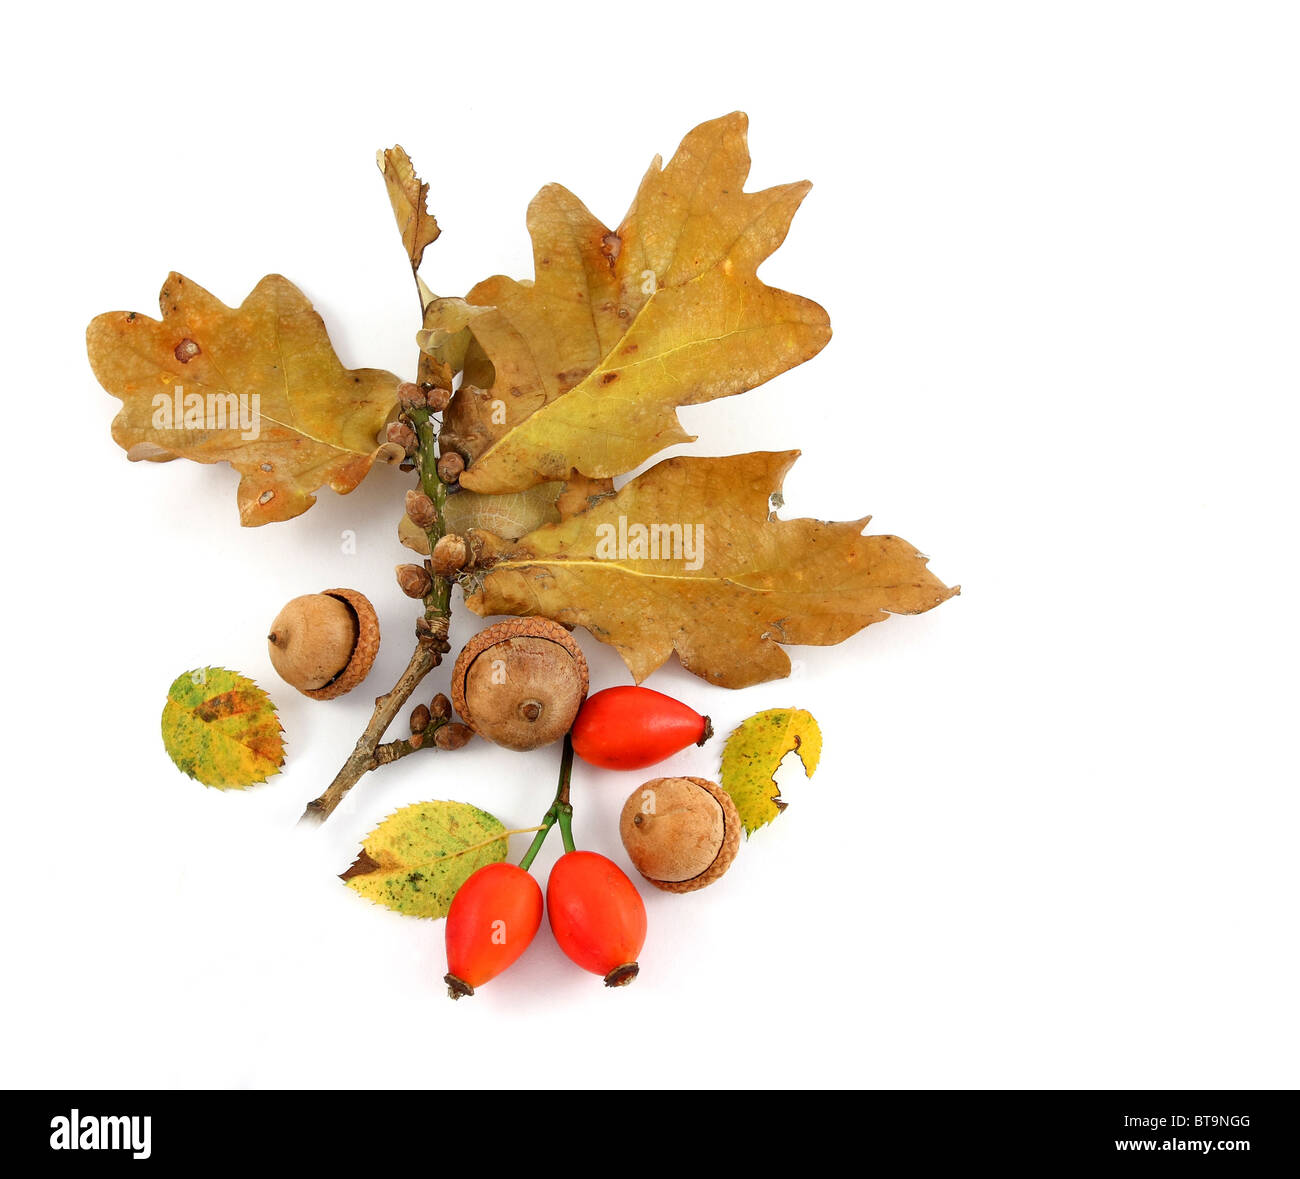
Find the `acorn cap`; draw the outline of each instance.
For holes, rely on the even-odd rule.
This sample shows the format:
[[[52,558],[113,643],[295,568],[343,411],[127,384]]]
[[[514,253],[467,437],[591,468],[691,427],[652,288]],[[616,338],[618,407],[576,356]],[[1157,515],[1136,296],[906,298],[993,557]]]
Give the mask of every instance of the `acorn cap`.
[[[298,689],[313,699],[328,700],[343,695],[359,685],[367,676],[373,664],[380,642],[379,624],[375,610],[367,598],[355,590],[342,588],[321,591],[326,595],[340,600],[351,610],[357,625],[357,639],[349,662],[333,680],[318,689]]]
[[[646,879],[662,890],[678,893],[694,891],[712,883],[728,870],[738,851],[743,827],[731,796],[717,784],[699,777],[682,776],[649,780],[631,793],[620,816],[620,832],[625,848],[634,866]],[[655,793],[654,810],[646,811],[646,791]],[[701,856],[716,848],[712,861],[702,862]]]
[[[568,731],[589,687],[588,666],[579,645],[562,625],[541,617],[511,619],[486,628],[467,643],[456,660],[451,679],[451,699],[456,712],[473,731],[496,744],[516,750],[528,750],[556,742]],[[496,664],[498,657],[513,664],[501,679],[497,675],[506,669]],[[567,658],[558,664],[554,657],[562,652]]]

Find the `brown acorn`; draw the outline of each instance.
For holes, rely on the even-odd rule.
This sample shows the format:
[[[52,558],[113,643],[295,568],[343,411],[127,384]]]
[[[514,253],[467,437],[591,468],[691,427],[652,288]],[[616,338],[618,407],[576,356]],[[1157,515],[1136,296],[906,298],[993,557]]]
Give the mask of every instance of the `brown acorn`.
[[[569,729],[588,691],[588,666],[580,647],[565,628],[545,618],[519,618],[495,624],[476,635],[460,652],[452,672],[451,689],[455,710],[475,733],[498,745],[515,750],[529,750],[559,741]]]
[[[370,602],[361,594],[351,589],[337,588],[292,599],[275,618],[268,635],[269,654],[276,671],[287,683],[313,699],[331,699],[350,691],[364,680],[374,661],[380,639],[377,616]]]
[[[688,892],[702,888],[718,879],[730,866],[739,848],[742,824],[730,795],[715,783],[696,777],[653,778],[634,790],[625,803],[620,818],[620,832],[625,849],[637,870],[655,886],[670,892]]]

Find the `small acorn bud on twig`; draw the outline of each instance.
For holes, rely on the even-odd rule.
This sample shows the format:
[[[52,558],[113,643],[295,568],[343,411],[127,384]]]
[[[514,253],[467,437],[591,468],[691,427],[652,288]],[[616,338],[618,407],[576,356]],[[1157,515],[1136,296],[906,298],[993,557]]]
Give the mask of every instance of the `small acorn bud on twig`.
[[[452,750],[462,748],[471,738],[474,732],[467,726],[458,722],[452,722],[439,727],[434,734],[434,741],[438,748],[445,750]]]
[[[434,696],[430,706],[431,717],[443,720],[449,719],[452,714],[452,707],[450,699],[444,693],[439,693]]]
[[[421,703],[413,710],[410,720],[410,726],[412,734],[423,734],[431,722],[431,713],[429,707]]]
[[[457,482],[465,468],[465,463],[463,457],[455,451],[450,451],[440,456],[437,465],[437,473],[442,482],[450,484]]]
[[[426,391],[425,395],[427,405],[430,411],[437,413],[445,410],[449,403],[452,395],[450,390],[439,387],[432,387]]]
[[[427,405],[426,391],[413,382],[405,382],[398,386],[397,393],[399,402],[404,409],[423,408]]]
[[[440,538],[435,545],[432,554],[431,563],[435,575],[446,578],[452,577],[467,564],[469,556],[469,548],[462,536],[449,534]]]
[[[412,598],[424,598],[432,588],[432,579],[427,571],[421,565],[409,564],[396,565],[396,573],[397,581],[404,594]]]
[[[437,510],[432,500],[421,491],[414,489],[406,491],[405,502],[406,515],[419,527],[426,529],[432,526],[437,520]]]
[[[388,424],[386,432],[387,441],[402,446],[407,457],[414,453],[418,445],[418,440],[414,430],[407,423],[398,421]]]

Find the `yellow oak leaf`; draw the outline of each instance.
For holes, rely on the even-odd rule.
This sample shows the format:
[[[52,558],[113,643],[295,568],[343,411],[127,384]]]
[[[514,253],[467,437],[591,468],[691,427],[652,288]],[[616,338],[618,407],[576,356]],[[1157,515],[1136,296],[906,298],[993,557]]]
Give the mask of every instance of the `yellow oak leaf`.
[[[769,507],[798,451],[713,458],[678,457],[662,461],[611,496],[596,500],[588,510],[500,547],[489,570],[466,586],[468,606],[479,614],[541,615],[562,623],[580,625],[618,650],[638,683],[676,652],[683,666],[712,683],[735,689],[789,675],[790,662],[781,644],[831,645],[890,615],[922,613],[959,592],[938,580],[926,567],[926,558],[897,536],[861,534],[869,518],[841,524],[809,519],[777,520]]]
[[[464,380],[445,417],[441,442],[468,459],[461,485],[486,494],[517,491],[539,482],[566,479],[571,469],[597,479],[623,475],[666,446],[694,439],[681,428],[675,409],[750,390],[815,355],[831,337],[828,314],[812,301],[766,285],[755,276],[758,265],[779,247],[810,184],[801,181],[747,194],[743,189],[749,170],[745,115],[736,112],[690,131],[666,168],[655,158],[620,228],[610,231],[567,189],[551,184],[538,194],[527,211],[536,278],[521,282],[496,275],[473,288],[465,299],[437,299],[428,306],[420,345],[443,360],[460,362]]]
[[[132,312],[112,312],[95,317],[86,333],[91,368],[105,389],[124,403],[112,425],[112,437],[131,459],[163,460],[179,456],[206,463],[228,461],[241,475],[237,500],[242,524],[250,526],[289,519],[309,509],[322,485],[344,494],[356,488],[375,462],[401,461],[400,449],[376,441],[395,403],[399,377],[378,369],[345,369],[332,348],[323,322],[303,293],[280,275],[265,276],[237,309],[226,306],[198,285],[173,272],[161,290],[161,321]]]

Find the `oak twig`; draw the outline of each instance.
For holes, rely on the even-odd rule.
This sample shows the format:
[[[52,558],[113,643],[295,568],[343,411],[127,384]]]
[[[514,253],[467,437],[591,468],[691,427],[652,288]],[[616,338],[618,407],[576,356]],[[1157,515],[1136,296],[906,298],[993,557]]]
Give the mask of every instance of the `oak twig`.
[[[381,746],[380,742],[385,732],[422,680],[440,661],[440,653],[423,644],[418,644],[406,669],[393,689],[376,700],[374,713],[351,754],[330,785],[322,794],[308,804],[300,822],[323,821],[333,812],[352,787],[367,772],[415,750],[408,741],[397,741]],[[407,746],[403,752],[395,751],[399,746]],[[437,748],[430,739],[426,746]],[[431,736],[432,724],[426,732]]]
[[[308,804],[300,822],[325,820],[364,774],[423,748],[436,748],[435,731],[447,718],[433,721],[421,736],[381,743],[384,734],[427,674],[440,664],[443,655],[449,651],[448,637],[451,607],[451,579],[433,573],[430,563],[425,561],[433,582],[423,599],[424,611],[416,625],[416,647],[406,668],[392,690],[376,699],[374,712],[352,752],[328,788]],[[422,352],[418,369],[419,386],[402,386],[402,417],[416,433],[417,445],[413,458],[422,491],[434,505],[434,517],[426,530],[430,554],[445,532],[444,509],[448,490],[436,471],[439,457],[436,414],[429,406],[424,392],[436,388],[444,394],[439,403],[444,404],[452,389],[452,372],[445,364]],[[418,278],[418,259],[410,257],[424,313],[424,290]]]

